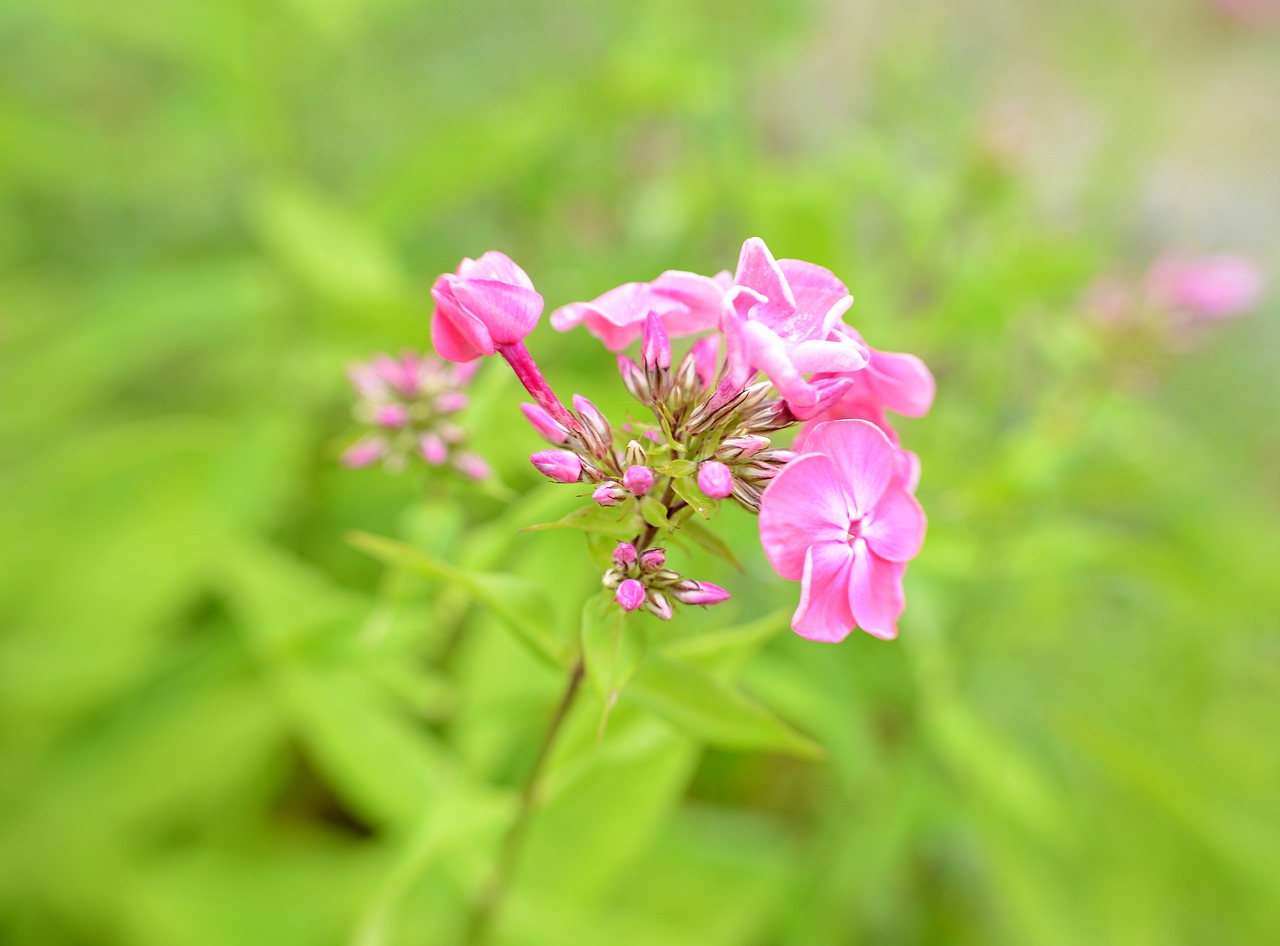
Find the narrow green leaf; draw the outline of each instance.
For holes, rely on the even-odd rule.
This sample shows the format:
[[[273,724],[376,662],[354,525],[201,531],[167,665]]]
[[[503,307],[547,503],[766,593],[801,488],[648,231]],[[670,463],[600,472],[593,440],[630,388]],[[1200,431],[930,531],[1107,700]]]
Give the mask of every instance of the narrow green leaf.
[[[688,459],[676,459],[656,467],[659,473],[675,478],[688,476],[695,472],[697,468],[697,463]]]
[[[517,639],[535,655],[558,667],[569,667],[573,658],[569,647],[555,637],[551,630],[542,623],[538,616],[550,614],[550,607],[538,587],[530,581],[515,576],[470,572],[445,563],[403,542],[362,532],[353,532],[347,538],[353,546],[390,565],[400,567],[430,579],[448,581],[460,588],[476,601],[490,608],[516,635]]]
[[[615,508],[607,508],[594,505],[574,510],[559,520],[527,526],[521,529],[522,532],[534,532],[565,528],[576,529],[621,540],[633,537],[640,531],[635,519],[634,508],[628,503]]]
[[[743,571],[743,566],[734,554],[730,546],[721,537],[710,530],[699,521],[689,519],[683,523],[679,531],[676,535],[676,539],[688,539],[708,552],[729,563],[739,570]]]
[[[785,628],[789,627],[791,609],[780,609],[766,616],[750,622],[722,630],[687,638],[679,638],[664,645],[661,650],[663,655],[714,673],[734,674],[763,646]]]
[[[638,623],[626,621],[626,614],[614,601],[611,593],[606,591],[589,599],[582,611],[581,634],[583,653],[587,672],[597,691],[607,703],[611,702],[627,683],[643,657],[643,648]]]
[[[705,495],[697,485],[696,479],[690,476],[685,476],[672,480],[672,487],[677,496],[684,500],[701,518],[708,519],[716,507],[716,502]]]
[[[728,682],[687,663],[656,656],[645,661],[637,670],[626,692],[628,696],[665,718],[685,734],[713,745],[731,749],[775,751],[813,759],[821,758],[824,753],[819,745],[800,733]]]

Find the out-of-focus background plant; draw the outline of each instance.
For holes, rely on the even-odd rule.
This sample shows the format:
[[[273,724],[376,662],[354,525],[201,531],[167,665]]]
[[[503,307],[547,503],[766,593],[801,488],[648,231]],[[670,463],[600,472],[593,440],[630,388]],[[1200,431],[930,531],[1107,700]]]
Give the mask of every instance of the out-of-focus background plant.
[[[857,297],[851,319],[875,347],[919,352],[939,378],[934,413],[902,427],[922,459],[930,538],[910,572],[900,641],[814,645],[785,630],[796,591],[764,563],[749,516],[724,513],[746,575],[705,556],[696,569],[735,597],[683,626],[708,630],[768,615],[737,678],[827,750],[822,762],[702,745],[624,700],[597,742],[598,708],[583,705],[551,763],[547,798],[496,933],[506,944],[572,944],[1262,943],[1280,940],[1280,430],[1280,324],[1274,280],[1239,318],[1193,319],[1146,283],[1156,261],[1202,254],[1241,254],[1265,277],[1278,273],[1280,20],[1264,2],[886,3],[867,2],[451,4],[380,0],[45,2],[0,5],[0,938],[6,944],[181,946],[454,943],[562,684],[457,585],[387,570],[345,541],[352,528],[398,535],[463,568],[514,570],[568,635],[597,578],[575,533],[516,531],[573,507],[527,465],[539,443],[518,412],[515,379],[487,365],[471,385],[471,445],[496,471],[498,486],[338,463],[357,433],[344,366],[376,351],[426,347],[429,282],[463,257],[498,247],[520,261],[553,307],[668,268],[730,269],[744,236],[834,269]],[[528,341],[547,371],[612,410],[626,402],[612,362],[586,334],[557,335],[545,324]]]

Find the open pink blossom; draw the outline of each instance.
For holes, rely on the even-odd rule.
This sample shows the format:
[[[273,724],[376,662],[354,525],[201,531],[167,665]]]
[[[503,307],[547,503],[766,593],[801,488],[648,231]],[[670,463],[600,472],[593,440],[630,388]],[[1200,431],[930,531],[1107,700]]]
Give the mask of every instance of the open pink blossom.
[[[806,419],[817,410],[824,391],[803,377],[816,372],[837,373],[858,371],[869,362],[866,346],[851,336],[833,331],[854,300],[843,283],[824,267],[798,260],[775,260],[762,239],[750,238],[743,244],[733,286],[726,297],[722,325],[728,339],[731,362],[728,383],[738,386],[745,381],[744,371],[761,370],[766,373],[797,418]]]
[[[1216,319],[1240,315],[1256,306],[1262,295],[1263,279],[1256,266],[1248,259],[1231,255],[1200,257],[1166,257],[1155,264],[1148,274],[1147,289],[1149,300],[1158,307],[1206,319]]]
[[[683,336],[715,328],[719,322],[723,297],[731,282],[727,272],[710,277],[682,271],[666,271],[651,282],[627,283],[610,290],[591,302],[572,303],[551,312],[551,324],[555,329],[565,332],[581,323],[611,351],[619,351],[640,336],[643,324],[651,311],[658,316],[669,336]]]
[[[789,462],[763,492],[760,513],[761,538],[768,560],[783,578],[802,581],[801,597],[791,627],[809,640],[840,641],[856,626],[883,639],[894,639],[904,603],[902,581],[906,563],[920,551],[926,528],[925,514],[903,480],[907,473],[895,447],[879,428],[863,420],[839,420],[820,425],[809,434],[805,453]]]
[[[438,277],[431,290],[436,305],[431,324],[432,343],[438,353],[448,361],[467,362],[498,352],[501,348],[517,344],[530,334],[536,326],[543,310],[543,300],[526,273],[508,257],[500,252],[489,251],[477,260],[463,259],[455,274],[445,274]]]

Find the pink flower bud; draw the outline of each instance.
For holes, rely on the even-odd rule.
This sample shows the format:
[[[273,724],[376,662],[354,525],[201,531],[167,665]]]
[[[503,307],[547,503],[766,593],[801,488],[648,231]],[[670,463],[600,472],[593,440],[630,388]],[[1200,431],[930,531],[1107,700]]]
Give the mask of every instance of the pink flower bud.
[[[459,472],[471,479],[478,481],[488,479],[492,474],[489,465],[478,455],[470,453],[464,453],[455,458],[454,463]]]
[[[623,476],[623,484],[629,492],[637,496],[642,496],[653,486],[654,480],[653,472],[647,466],[633,465],[628,467]]]
[[[341,462],[346,466],[353,469],[365,467],[383,458],[387,451],[387,443],[378,437],[359,441],[346,450],[342,455]]]
[[[601,460],[609,454],[613,441],[613,432],[608,420],[590,400],[576,393],[572,400],[579,417],[585,425],[583,431],[593,456]]]
[[[639,555],[639,562],[643,571],[648,572],[654,572],[663,567],[666,560],[664,548],[649,548]]]
[[[582,476],[582,460],[570,450],[543,450],[530,455],[530,462],[541,472],[556,482],[565,483],[577,483]]]
[[[617,481],[608,480],[599,484],[592,492],[592,500],[602,506],[612,506],[617,505],[627,498],[628,493]]]
[[[381,427],[397,428],[405,425],[408,420],[408,410],[401,404],[385,404],[374,409],[373,418],[374,423]]]
[[[614,598],[620,606],[628,612],[638,610],[646,601],[646,591],[644,585],[634,579],[625,579],[618,587]]]
[[[442,465],[448,458],[448,447],[441,437],[435,434],[425,434],[420,438],[419,445],[420,453],[427,462],[434,466]]]
[[[637,551],[634,545],[628,542],[620,542],[615,548],[613,555],[613,561],[621,567],[626,567],[637,561]]]
[[[761,435],[751,434],[725,440],[716,451],[716,457],[722,460],[734,461],[752,457],[761,450],[770,446],[770,439]]]
[[[721,603],[729,598],[730,594],[724,589],[714,584],[707,582],[685,581],[677,584],[669,589],[670,595],[683,604],[708,606]]]
[[[733,491],[733,477],[729,467],[719,461],[711,460],[701,464],[697,477],[697,482],[700,490],[709,497],[715,499],[722,499],[728,497]]]
[[[528,421],[541,436],[549,442],[556,445],[563,445],[569,443],[568,430],[560,424],[543,408],[535,403],[521,403],[520,407]]]
[[[438,353],[449,362],[467,362],[519,343],[533,331],[541,315],[543,302],[526,273],[504,254],[490,251],[476,260],[464,259],[455,274],[444,274],[437,279],[431,290],[436,306],[431,323],[432,343]]]
[[[645,370],[666,370],[670,368],[672,355],[669,337],[665,327],[657,314],[650,311],[644,323],[642,331],[642,360]]]
[[[435,399],[434,406],[439,413],[446,414],[456,413],[466,408],[469,402],[468,395],[457,391],[443,393]]]
[[[655,590],[650,590],[646,596],[644,603],[648,611],[663,620],[670,620],[672,616],[672,606],[669,598],[662,592]]]
[[[644,372],[635,362],[626,356],[619,354],[617,358],[619,372],[628,391],[635,399],[645,404],[652,403],[652,392]]]

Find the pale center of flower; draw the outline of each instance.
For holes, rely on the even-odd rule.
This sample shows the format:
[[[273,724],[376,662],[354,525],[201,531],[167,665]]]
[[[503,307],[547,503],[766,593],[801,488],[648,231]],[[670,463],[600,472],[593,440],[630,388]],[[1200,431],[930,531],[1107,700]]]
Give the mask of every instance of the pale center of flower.
[[[865,523],[865,517],[852,520],[848,528],[847,540],[851,544],[862,537],[862,533]]]

